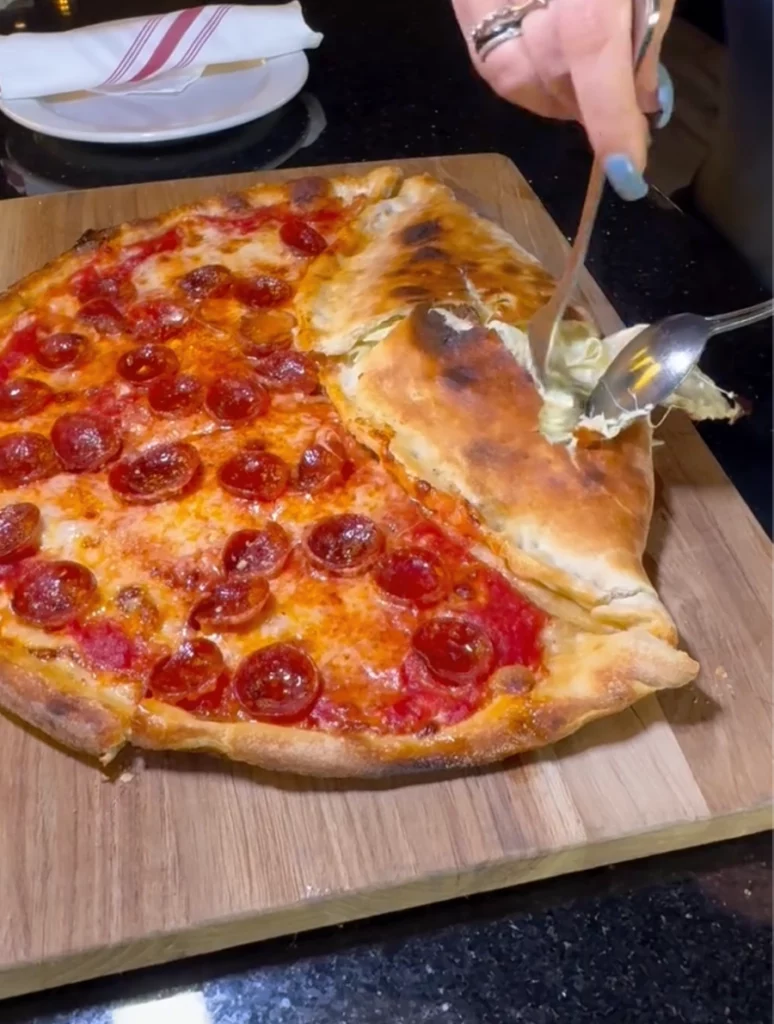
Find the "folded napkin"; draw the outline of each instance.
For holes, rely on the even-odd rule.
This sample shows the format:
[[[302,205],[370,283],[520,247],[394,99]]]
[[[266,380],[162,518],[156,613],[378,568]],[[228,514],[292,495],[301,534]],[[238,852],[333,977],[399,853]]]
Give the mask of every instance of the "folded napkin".
[[[275,57],[318,46],[323,38],[306,25],[299,2],[271,6],[217,5],[196,7],[168,14],[110,22],[59,33],[20,33],[0,38],[0,95],[4,99],[18,99],[84,90],[129,93],[140,91],[178,91],[200,76],[205,66]]]

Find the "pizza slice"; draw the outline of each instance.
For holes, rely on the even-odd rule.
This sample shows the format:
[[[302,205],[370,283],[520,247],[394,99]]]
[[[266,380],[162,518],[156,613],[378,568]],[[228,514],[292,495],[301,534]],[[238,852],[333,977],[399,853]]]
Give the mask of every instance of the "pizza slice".
[[[0,514],[0,576],[5,584],[0,633],[0,706],[70,747],[109,760],[126,741],[158,639],[165,604],[214,571],[204,564],[212,553],[196,550],[197,520],[187,523],[174,502],[187,477],[200,473],[201,459],[186,439],[217,427],[230,431],[262,412],[270,388],[283,389],[282,372],[303,392],[317,388],[316,369],[305,356],[289,362],[272,358],[289,346],[294,320],[287,303],[304,268],[366,204],[393,192],[401,176],[384,167],[366,176],[329,179],[307,176],[287,186],[261,186],[172,210],[161,216],[88,233],[72,249],[18,283],[0,299],[0,484],[5,502]],[[146,485],[120,508],[111,499],[124,485],[107,486],[108,465],[132,451],[151,454],[134,465],[135,478]],[[173,585],[153,597],[141,581],[148,575],[166,575]],[[188,528],[189,541],[167,549],[165,530],[184,534]],[[149,503],[165,500],[169,516],[149,517]],[[259,358],[264,362],[262,385],[253,371]],[[13,606],[16,591],[33,607]],[[102,600],[106,575],[111,583],[111,599]]]
[[[552,444],[541,431],[546,405],[519,350],[519,331],[553,286],[543,269],[500,229],[472,213],[438,183],[382,169],[360,179],[308,179],[187,206],[155,220],[93,237],[6,295],[0,395],[0,576],[0,705],[69,746],[109,759],[124,741],[151,748],[213,752],[273,769],[342,776],[486,763],[553,742],[653,691],[691,681],[699,666],[676,648],[676,629],[641,566],[653,499],[650,423],[639,420],[612,438],[577,430],[570,444]],[[594,341],[589,317],[577,309],[567,329],[573,342]]]

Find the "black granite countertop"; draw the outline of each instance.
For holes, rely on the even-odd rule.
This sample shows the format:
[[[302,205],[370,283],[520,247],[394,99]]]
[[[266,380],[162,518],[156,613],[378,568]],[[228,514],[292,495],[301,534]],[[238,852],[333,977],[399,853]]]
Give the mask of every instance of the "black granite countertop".
[[[771,838],[764,835],[290,939],[0,1004],[0,1021],[9,1024],[377,1024],[501,1024],[595,1024],[608,1020],[617,1024],[765,1024],[772,1021]],[[305,0],[307,20],[326,34],[303,94],[263,121],[198,141],[158,147],[98,147],[45,139],[0,118],[0,197],[106,184],[264,168],[498,150],[513,159],[568,236],[576,224],[590,161],[582,134],[576,126],[550,124],[510,107],[490,94],[470,69],[447,0]],[[766,297],[743,262],[717,235],[656,193],[631,206],[606,195],[590,256],[590,268],[626,322],[633,323],[684,310],[713,314]],[[702,426],[704,437],[765,528],[771,533],[771,338],[768,324],[713,346],[705,363],[718,382],[752,400],[752,414],[733,428]],[[28,29],[55,29],[116,17],[186,6],[181,0],[70,0],[69,6],[49,0],[16,0],[0,14],[0,33],[22,20]]]

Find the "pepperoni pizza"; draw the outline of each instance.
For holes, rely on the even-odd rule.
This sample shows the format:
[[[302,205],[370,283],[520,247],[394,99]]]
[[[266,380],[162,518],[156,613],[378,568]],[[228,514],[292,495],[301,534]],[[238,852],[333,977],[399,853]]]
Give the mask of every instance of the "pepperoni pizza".
[[[150,748],[209,751],[275,769],[331,775],[353,775],[483,763],[547,744],[659,688],[689,682],[698,666],[675,648],[675,630],[641,566],[652,501],[650,425],[641,421],[613,440],[589,439],[572,449],[550,445],[536,430],[541,401],[507,338],[549,294],[552,280],[503,231],[466,209],[439,183],[381,168],[361,178],[303,178],[286,185],[265,184],[84,237],[72,250],[16,285],[0,300],[0,707],[68,746],[108,761],[127,742]]]

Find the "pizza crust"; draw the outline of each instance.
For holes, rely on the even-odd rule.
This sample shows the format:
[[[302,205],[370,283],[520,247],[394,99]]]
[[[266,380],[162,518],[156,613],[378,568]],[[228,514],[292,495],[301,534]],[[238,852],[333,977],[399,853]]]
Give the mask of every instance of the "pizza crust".
[[[256,722],[225,723],[202,719],[152,699],[140,703],[131,731],[131,741],[141,747],[160,750],[204,751],[272,770],[331,777],[374,776],[476,766],[491,763],[557,742],[597,718],[615,713],[659,689],[684,685],[696,676],[698,665],[688,656],[640,629],[610,635],[576,634],[566,630],[546,659],[545,674],[531,693],[523,696],[501,693],[478,712],[458,724],[431,735],[383,735],[355,732],[335,734]]]
[[[119,691],[101,687],[73,665],[54,661],[45,662],[16,646],[2,640],[0,644],[0,707],[40,730],[64,746],[107,762],[115,756],[127,740],[129,725],[134,712],[135,701]]]

